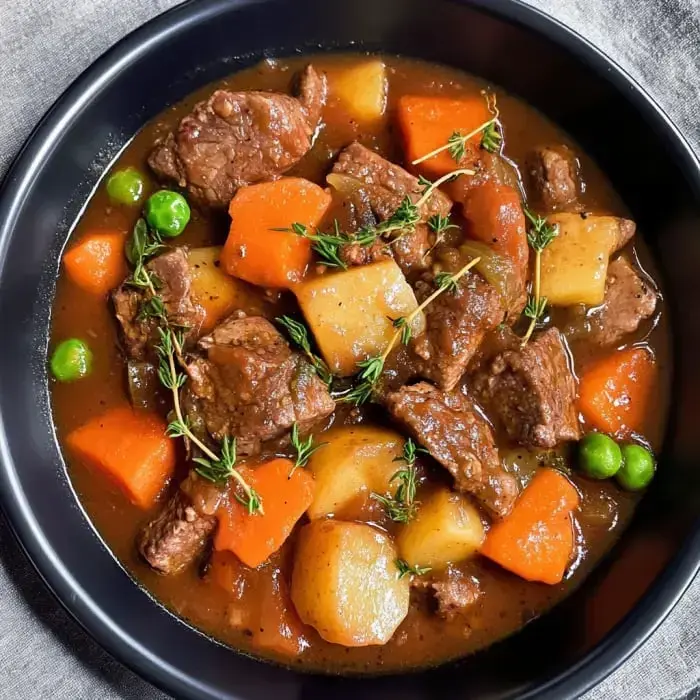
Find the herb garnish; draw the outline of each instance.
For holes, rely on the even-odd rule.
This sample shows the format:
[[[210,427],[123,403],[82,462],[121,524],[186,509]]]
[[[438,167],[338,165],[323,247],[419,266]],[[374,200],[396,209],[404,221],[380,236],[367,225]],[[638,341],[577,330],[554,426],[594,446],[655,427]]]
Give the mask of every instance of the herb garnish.
[[[521,342],[522,346],[526,345],[532,335],[536,326],[544,315],[547,305],[547,298],[540,295],[541,273],[541,252],[555,239],[559,232],[558,227],[548,223],[546,218],[534,214],[525,207],[523,212],[531,224],[527,234],[528,243],[535,253],[535,266],[533,290],[529,295],[523,313],[525,317],[531,319],[528,328]]]
[[[435,156],[444,151],[448,151],[451,157],[458,163],[463,159],[466,153],[466,146],[469,140],[480,133],[482,134],[480,145],[483,149],[493,153],[499,150],[502,140],[502,136],[499,119],[500,114],[496,102],[496,95],[483,92],[488,109],[492,113],[492,118],[480,125],[475,129],[465,135],[458,131],[452,133],[445,144],[413,161],[412,165],[417,165]]]
[[[133,272],[128,281],[128,285],[147,289],[155,297],[158,284],[153,275],[146,268],[147,260],[163,248],[162,240],[157,232],[149,231],[147,224],[143,218],[139,218],[134,227],[132,235],[125,248],[126,259],[133,265]]]
[[[332,384],[334,377],[328,366],[323,359],[313,352],[310,345],[309,333],[304,324],[288,316],[284,315],[274,319],[278,324],[285,328],[288,333],[290,340],[302,350],[309,360],[317,375],[329,388]]]
[[[390,519],[396,522],[407,523],[415,517],[417,506],[415,499],[417,487],[417,471],[415,463],[418,452],[426,452],[425,450],[416,446],[413,440],[409,438],[404,445],[402,456],[396,458],[392,461],[401,461],[406,464],[390,478],[390,483],[398,479],[399,484],[393,497],[386,497],[373,492],[371,497],[381,503]]]
[[[291,442],[297,454],[296,460],[288,476],[290,479],[296,469],[300,467],[305,467],[313,453],[328,443],[323,442],[313,445],[313,436],[310,435],[307,440],[300,439],[298,425],[295,421],[293,425],[291,433]]]
[[[395,564],[398,570],[398,578],[399,580],[408,575],[413,576],[421,576],[429,573],[432,569],[432,567],[422,567],[418,565],[412,566],[402,559],[396,559]]]
[[[397,330],[389,342],[383,353],[357,363],[359,371],[357,375],[358,383],[353,389],[341,396],[336,400],[348,402],[360,405],[368,401],[373,395],[375,386],[382,374],[385,362],[398,341],[406,345],[412,338],[411,323],[434,299],[447,290],[453,291],[457,290],[457,282],[466,272],[477,264],[481,258],[476,257],[454,274],[443,272],[435,276],[436,290],[410,313],[406,316],[392,319],[392,323]]]

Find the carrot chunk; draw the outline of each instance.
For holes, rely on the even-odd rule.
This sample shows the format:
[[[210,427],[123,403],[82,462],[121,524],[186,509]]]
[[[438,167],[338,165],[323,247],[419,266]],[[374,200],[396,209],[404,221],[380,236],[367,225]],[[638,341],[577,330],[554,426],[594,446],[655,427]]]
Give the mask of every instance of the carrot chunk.
[[[570,514],[579,504],[579,494],[566,477],[556,470],[545,468],[538,472],[518,500],[512,512],[503,520],[492,525],[480,552],[503,567],[527,580],[555,584],[561,581],[572,556],[574,544],[574,533]]]
[[[581,378],[579,388],[579,407],[585,419],[591,426],[620,438],[625,438],[643,429],[648,400],[654,385],[656,374],[655,359],[651,352],[644,348],[631,348],[626,350],[618,351],[598,362],[588,369]]]
[[[121,488],[135,505],[145,509],[152,505],[174,471],[176,460],[175,443],[165,434],[166,425],[157,415],[142,411],[135,411],[129,407],[118,407],[110,410],[71,432],[66,439],[66,443],[76,456],[107,475]]]
[[[300,467],[289,477],[294,464],[289,460],[280,458],[269,461],[255,468],[240,467],[240,473],[247,482],[262,498],[264,513],[251,515],[233,496],[218,510],[219,524],[214,543],[215,550],[231,550],[249,567],[254,568],[265,562],[270,555],[277,551],[289,535],[296,523],[312,502],[314,481],[312,475]]]
[[[457,99],[445,97],[405,95],[399,98],[397,108],[397,119],[405,143],[406,157],[409,162],[417,159],[446,144],[453,133],[458,132],[465,136],[492,118],[484,98],[480,96],[464,99]],[[443,151],[421,163],[417,168],[427,176],[438,177],[454,170],[458,167],[468,167],[476,161],[482,134],[478,133],[468,140],[464,157],[457,163],[447,150]]]
[[[117,286],[123,281],[127,273],[126,261],[124,255],[125,234],[117,231],[96,231],[85,237],[77,244],[68,250],[63,257],[63,262],[66,273],[74,283],[89,293],[97,295],[104,295]]]
[[[529,252],[526,231],[526,224],[520,197],[514,188],[488,180],[471,191],[464,205],[464,212],[469,224],[469,232],[472,237],[488,245],[496,252],[507,256],[512,259],[516,267],[524,275],[527,271]]]
[[[231,201],[229,208],[231,219],[230,231],[221,255],[221,264],[227,273],[256,285],[267,287],[289,288],[302,279],[311,260],[312,253],[310,241],[292,232],[272,230],[278,228],[289,228],[294,223],[301,223],[311,231],[319,224],[331,202],[331,196],[322,188],[304,179],[287,177],[273,182],[262,183],[241,188]]]

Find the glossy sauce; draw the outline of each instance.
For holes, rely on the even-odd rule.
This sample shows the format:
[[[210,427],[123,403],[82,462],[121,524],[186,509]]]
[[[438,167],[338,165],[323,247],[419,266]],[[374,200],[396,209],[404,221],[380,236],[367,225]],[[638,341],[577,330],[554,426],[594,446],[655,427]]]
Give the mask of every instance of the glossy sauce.
[[[582,507],[578,517],[578,554],[567,581],[555,586],[527,582],[478,557],[463,566],[479,579],[484,595],[465,621],[445,622],[416,602],[392,639],[386,646],[350,649],[326,643],[310,628],[303,629],[306,650],[294,660],[257,647],[258,630],[236,631],[228,624],[233,595],[192,568],[171,578],[157,575],[138,557],[133,543],[138,529],[158,511],[144,512],[130,504],[107,480],[64,450],[71,478],[80,499],[98,531],[127,570],[163,604],[195,626],[234,647],[287,663],[301,663],[308,667],[354,671],[387,671],[399,667],[429,665],[471,652],[509,634],[548,609],[578,585],[615,540],[630,517],[638,497],[622,492],[611,482],[593,482],[574,475],[573,479],[582,494]],[[105,409],[128,403],[125,365],[119,346],[116,323],[107,299],[89,297],[61,274],[53,312],[52,347],[65,337],[84,337],[95,353],[92,376],[72,384],[52,384],[53,406],[59,439]],[[290,173],[321,183],[339,149],[356,139],[400,164],[403,155],[394,133],[392,114],[395,101],[400,94],[476,95],[486,84],[452,69],[388,56],[389,96],[385,120],[369,128],[354,121],[331,94],[323,113],[324,122],[311,153]],[[581,199],[589,212],[625,215],[625,209],[603,175],[562,132],[526,104],[496,89],[505,135],[505,154],[520,166],[531,148],[548,143],[565,143],[577,150],[586,187]],[[217,84],[232,89],[265,89],[287,91],[293,72],[309,62],[327,72],[331,86],[334,75],[357,56],[314,56],[264,63]],[[657,317],[626,342],[646,342],[655,352],[660,370],[659,393],[661,399],[648,419],[645,435],[653,447],[659,447],[663,433],[669,371],[668,337],[663,315]],[[115,170],[132,164],[147,174],[146,158],[154,139],[170,130],[195,102],[211,93],[211,85],[160,115],[158,119],[144,127],[114,164]],[[98,228],[131,232],[139,210],[112,206],[101,186],[90,202],[70,241]],[[289,550],[293,545],[293,537],[280,556],[250,575],[243,599],[247,607],[261,605],[279,577],[289,577]],[[191,246],[221,244],[227,232],[227,218],[193,211],[192,221],[177,243]],[[520,449],[501,450],[504,461],[526,482],[535,465],[545,457]],[[332,422],[387,421],[372,406],[358,413],[339,409]],[[391,529],[375,508],[360,502],[352,516]],[[653,275],[655,269],[641,240],[642,230],[633,242],[642,267]],[[573,357],[577,373],[596,356],[593,350]],[[425,467],[436,481],[445,477],[433,467]],[[183,454],[178,479],[187,472]],[[281,298],[278,308],[286,309],[289,301]]]

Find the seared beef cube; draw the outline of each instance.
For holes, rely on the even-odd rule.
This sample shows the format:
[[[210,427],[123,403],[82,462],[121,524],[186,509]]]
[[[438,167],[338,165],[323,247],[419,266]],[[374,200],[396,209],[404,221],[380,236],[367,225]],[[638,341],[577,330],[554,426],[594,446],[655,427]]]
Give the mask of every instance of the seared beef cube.
[[[407,195],[415,203],[421,198],[424,189],[417,178],[399,166],[392,163],[373,151],[356,142],[342,150],[331,172],[350,177],[362,183],[364,195],[374,216],[381,222],[393,216]],[[449,215],[452,205],[450,198],[441,191],[435,191],[421,209],[421,221],[412,232],[402,234],[398,241],[391,246],[395,259],[404,272],[427,268],[430,262],[428,253],[434,239],[425,222],[434,214]],[[369,263],[377,258],[370,258]]]
[[[566,331],[567,337],[573,340],[579,340],[599,346],[609,346],[617,344],[621,339],[637,330],[641,322],[654,314],[657,302],[657,295],[654,289],[638,275],[630,263],[624,258],[620,257],[609,264],[606,282],[605,298],[602,305],[591,310],[582,305],[570,309],[572,320]]]
[[[309,65],[301,76],[298,87],[298,98],[278,93],[254,91],[234,92],[218,89],[208,99],[197,104],[192,112],[183,118],[176,130],[155,146],[149,157],[149,165],[158,176],[188,190],[191,196],[200,203],[214,207],[226,207],[239,187],[257,182],[275,179],[297,163],[310,150],[320,116],[320,109],[325,100],[325,79]]]
[[[147,269],[155,279],[158,295],[163,302],[170,323],[187,329],[186,339],[197,336],[205,317],[204,309],[196,304],[191,294],[192,273],[188,263],[187,250],[181,247],[173,249],[151,260],[147,265]],[[158,321],[142,314],[148,294],[145,290],[132,286],[125,282],[111,294],[117,318],[121,326],[123,340],[128,358],[136,360],[144,360],[149,356],[148,348],[160,341],[157,333]]]
[[[526,446],[552,448],[564,441],[577,440],[581,434],[575,405],[576,395],[576,383],[569,364],[563,338],[558,329],[550,328],[526,345],[499,353],[487,363],[486,369],[480,372],[474,379],[474,385],[484,405],[496,415],[505,428],[511,439]]]
[[[137,549],[152,568],[160,573],[168,575],[179,572],[196,560],[203,552],[217,525],[214,508],[205,513],[198,505],[195,491],[211,489],[211,485],[206,484],[195,474],[191,474],[157,517],[146,525],[139,534],[137,540]]]
[[[259,452],[262,442],[281,436],[297,423],[302,433],[332,413],[335,405],[326,385],[320,380],[312,367],[300,354],[291,351],[285,340],[270,322],[261,317],[229,318],[198,342],[198,347],[205,355],[191,360],[187,368],[188,380],[184,401],[195,425],[201,421],[210,435],[220,441],[226,436],[237,438],[238,453],[249,455]]]
[[[475,577],[467,575],[457,569],[449,568],[429,583],[436,602],[438,615],[450,620],[466,612],[476,604],[482,593],[479,582]]]
[[[425,309],[426,331],[411,341],[411,348],[419,359],[415,367],[421,376],[432,380],[446,391],[452,390],[459,381],[487,331],[493,329],[503,320],[504,312],[499,293],[477,274],[467,273],[459,282],[457,291],[446,290]]]
[[[453,475],[458,490],[471,494],[494,516],[503,517],[509,513],[518,494],[516,479],[503,470],[489,425],[479,414],[471,400],[459,391],[443,392],[430,384],[422,382],[388,394],[385,398],[386,406],[393,417],[443,466]]]
[[[534,191],[533,199],[548,212],[577,209],[579,205],[577,200],[580,188],[577,159],[568,147],[563,146],[538,148],[529,160],[528,169]]]

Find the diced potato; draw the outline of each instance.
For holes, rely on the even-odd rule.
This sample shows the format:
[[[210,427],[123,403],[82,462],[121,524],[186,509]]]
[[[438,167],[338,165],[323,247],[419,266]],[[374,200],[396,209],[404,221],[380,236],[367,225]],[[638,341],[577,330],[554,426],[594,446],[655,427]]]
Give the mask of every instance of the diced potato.
[[[608,263],[610,254],[626,243],[634,232],[634,223],[621,218],[608,216],[589,216],[584,219],[579,214],[561,213],[548,217],[549,223],[559,225],[559,234],[541,254],[541,293],[551,305],[564,306],[579,304],[595,305],[603,302]]]
[[[356,363],[383,352],[395,332],[391,319],[407,315],[416,309],[417,302],[414,294],[396,263],[390,259],[383,261],[338,272],[321,275],[299,284],[294,290],[303,313],[315,337],[324,359],[335,374],[349,376],[357,372]],[[425,327],[425,316],[420,312],[411,325],[414,337],[422,333]]]
[[[366,425],[337,427],[324,435],[323,439],[327,444],[313,454],[308,463],[308,469],[313,473],[315,481],[314,498],[306,513],[311,519],[340,514],[365,494],[372,491],[387,496],[390,491],[390,480],[399,468],[394,460],[402,454],[404,438],[392,430]]]
[[[335,75],[331,76],[330,84],[331,94],[337,97],[347,111],[360,121],[373,121],[379,119],[385,111],[387,99],[387,83],[384,63],[379,60],[372,60],[365,63],[345,67]]]
[[[316,520],[305,526],[300,533],[295,555],[291,587],[292,600],[302,621],[314,627],[325,641],[349,646],[381,645],[388,641],[408,612],[409,604],[409,576],[399,579],[396,564],[397,553],[391,539],[384,533],[366,524],[327,520]]]
[[[192,291],[195,301],[204,308],[206,315],[202,331],[211,330],[216,324],[236,309],[259,312],[263,309],[263,305],[259,300],[259,295],[254,294],[245,283],[226,274],[219,266],[220,246],[213,246],[191,249],[188,253],[188,259],[192,272]]]
[[[452,563],[459,562],[472,556],[482,544],[485,535],[483,525],[477,508],[463,497],[442,487],[420,505],[416,518],[403,527],[397,539],[397,544],[401,558],[413,566],[422,566],[440,569]]]

